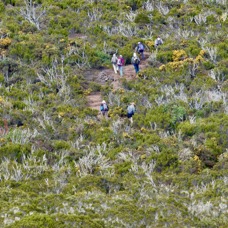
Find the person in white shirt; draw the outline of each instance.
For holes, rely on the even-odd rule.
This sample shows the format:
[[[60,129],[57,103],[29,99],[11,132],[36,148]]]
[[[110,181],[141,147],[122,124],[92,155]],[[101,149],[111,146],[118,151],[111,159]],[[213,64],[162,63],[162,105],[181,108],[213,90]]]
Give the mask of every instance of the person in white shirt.
[[[154,45],[157,50],[157,48],[158,46],[163,44],[163,40],[158,36],[156,40],[155,41],[155,45]]]
[[[115,74],[117,74],[117,70],[118,68],[117,63],[117,59],[118,59],[115,53],[114,53],[112,57],[111,62],[112,63]]]

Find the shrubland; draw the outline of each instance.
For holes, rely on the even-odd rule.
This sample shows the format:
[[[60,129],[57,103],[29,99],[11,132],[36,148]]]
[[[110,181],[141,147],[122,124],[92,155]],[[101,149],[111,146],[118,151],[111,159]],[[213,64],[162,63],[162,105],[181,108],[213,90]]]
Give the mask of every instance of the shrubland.
[[[61,1],[47,0],[3,0],[0,4],[0,146],[0,221],[1,227],[182,227],[227,227],[227,191],[228,129],[227,82],[228,78],[227,7],[227,0],[168,0],[123,0],[119,1],[103,0],[65,0]],[[149,66],[145,70],[141,71],[136,79],[129,81],[122,79],[122,88],[114,91],[108,83],[104,85],[88,82],[85,72],[89,69],[93,71],[111,67],[110,60],[111,56],[115,51],[124,56],[128,65],[137,41],[142,41],[150,55],[148,59]],[[97,111],[87,106],[87,95],[93,91],[99,91],[110,106],[109,119],[98,119]],[[136,103],[137,110],[132,127],[126,118],[126,106],[132,101]],[[154,48],[154,41],[157,36],[161,36],[165,43],[157,49]]]

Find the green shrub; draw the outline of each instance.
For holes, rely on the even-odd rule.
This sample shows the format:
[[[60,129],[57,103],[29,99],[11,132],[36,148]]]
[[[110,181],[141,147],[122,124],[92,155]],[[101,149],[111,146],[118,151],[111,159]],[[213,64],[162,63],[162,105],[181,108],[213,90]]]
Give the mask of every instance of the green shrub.
[[[3,74],[0,73],[0,83],[4,83],[5,79]]]
[[[166,20],[165,16],[162,15],[158,10],[154,10],[153,13],[153,19],[152,17],[154,24],[166,24]]]
[[[217,162],[217,158],[215,154],[211,150],[206,147],[202,145],[201,145],[196,148],[195,147],[195,152],[197,156],[198,156],[202,163],[203,168],[208,167],[208,168],[212,168],[216,163]]]
[[[53,146],[53,149],[58,151],[59,150],[66,150],[70,148],[70,146],[68,142],[61,140],[56,140],[58,141],[54,141],[52,142]]]
[[[23,21],[22,25],[21,26],[21,31],[23,31],[25,33],[33,33],[37,31],[37,30],[36,26],[31,23],[27,21]]]
[[[123,151],[124,147],[122,146],[120,146],[109,150],[108,154],[107,155],[110,159],[114,160],[119,153]]]
[[[26,104],[24,102],[20,101],[13,101],[12,104],[13,104],[13,108],[15,109],[19,109],[23,110],[26,106]]]
[[[123,175],[127,173],[131,167],[132,163],[133,162],[127,161],[124,162],[115,164],[114,167],[115,165],[115,170],[118,174]]]
[[[228,168],[228,153],[226,152],[222,154],[218,157],[218,161],[213,168],[215,170],[220,170],[218,171],[227,170]]]
[[[216,88],[217,83],[216,82],[216,81],[212,79],[212,78],[202,74],[198,74],[197,77],[195,77],[190,86],[190,89],[193,91],[198,91],[204,89],[202,90],[207,90],[211,89]]]
[[[197,131],[197,125],[195,124],[191,124],[190,122],[186,121],[181,123],[180,123],[177,128],[177,130],[180,130],[183,135],[186,136],[193,136]]]
[[[4,11],[5,9],[4,3],[2,2],[0,2],[0,13]]]
[[[18,0],[4,0],[4,2],[7,6],[7,4],[11,4],[11,5],[15,6],[16,3],[18,3]]]
[[[102,66],[107,65],[105,66],[109,65],[110,61],[110,56],[101,51],[93,51],[95,52],[91,55],[90,60],[91,66],[94,67],[98,68]]]
[[[172,61],[173,52],[171,51],[160,51],[159,53],[158,51],[157,58],[156,57],[157,61],[161,62],[161,63],[165,64]]]
[[[186,41],[186,48],[184,49],[188,56],[188,57],[195,58],[198,56],[201,50],[197,41],[188,41],[190,40]]]
[[[47,227],[51,228],[55,228],[58,223],[58,222],[49,215],[41,214],[34,214],[32,215],[26,216],[21,219],[21,220],[14,223],[15,224],[10,225],[11,228],[32,228],[30,227],[37,228],[43,228]]]
[[[102,180],[101,177],[94,175],[93,175],[99,167],[98,166],[94,166],[93,168],[92,166],[92,172],[91,174],[86,176],[87,177],[83,177],[78,180],[76,184],[78,192],[79,191],[85,190],[88,191],[93,191],[95,189],[99,190],[102,184]]]
[[[219,42],[217,46],[218,50],[218,60],[222,60],[227,59],[228,46],[227,42],[221,42],[220,44]]]
[[[137,24],[143,25],[144,24],[149,24],[150,22],[150,18],[144,13],[141,13],[137,14],[137,15],[134,22]]]
[[[174,105],[172,108],[171,114],[172,118],[171,116],[172,120],[172,123],[175,124],[178,122],[181,122],[185,120],[186,118],[186,111],[185,107],[177,105]]]
[[[130,42],[129,43],[120,49],[118,53],[123,56],[124,60],[125,60],[125,64],[129,64],[131,63],[131,59],[133,55],[135,44],[136,46],[136,43]]]
[[[19,58],[23,59],[23,60],[28,62],[28,63],[32,61],[33,60],[35,55],[34,50],[34,43],[32,44],[31,42],[30,44],[26,42],[25,44],[25,42],[21,42],[21,43],[12,44],[10,51],[10,54],[14,56],[17,56]]]
[[[138,0],[127,0],[126,3],[126,4],[128,7],[129,8],[135,11],[135,10],[139,9],[142,5],[142,1]]]
[[[152,110],[148,110],[147,114],[146,112],[145,123],[147,127],[150,127],[151,125],[151,123],[156,123],[158,128],[161,128],[167,130],[172,126],[171,113],[169,112],[165,112],[167,111],[165,107],[160,106],[160,107],[155,108]]]
[[[214,15],[210,15],[209,17],[208,15],[206,20],[209,25],[215,24],[217,21]]]
[[[163,172],[168,170],[173,171],[177,168],[179,164],[178,159],[178,157],[172,149],[165,148],[158,154],[152,154],[150,157],[151,160],[155,160],[156,164],[155,169],[157,172]]]
[[[210,70],[214,68],[215,66],[212,62],[208,61],[204,61],[203,63],[203,67],[204,66],[206,70]]]
[[[23,155],[28,155],[30,153],[31,149],[31,145],[26,144],[24,145],[17,144],[15,143],[9,142],[2,146],[1,145],[0,152],[0,159],[3,160],[1,159],[8,157],[6,158],[16,159],[17,161],[21,161]]]

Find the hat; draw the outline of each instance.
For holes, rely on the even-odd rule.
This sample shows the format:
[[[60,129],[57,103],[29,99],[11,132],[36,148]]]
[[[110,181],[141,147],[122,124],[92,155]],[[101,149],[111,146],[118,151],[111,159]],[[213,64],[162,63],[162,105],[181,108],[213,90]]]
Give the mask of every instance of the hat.
[[[122,55],[121,55],[118,57],[122,57]]]
[[[133,102],[130,103],[133,105],[135,105],[135,103]]]
[[[135,53],[132,54],[134,55],[132,56],[137,57],[137,54]]]
[[[141,42],[138,42],[139,45]]]
[[[103,104],[106,103],[104,99],[102,102]]]

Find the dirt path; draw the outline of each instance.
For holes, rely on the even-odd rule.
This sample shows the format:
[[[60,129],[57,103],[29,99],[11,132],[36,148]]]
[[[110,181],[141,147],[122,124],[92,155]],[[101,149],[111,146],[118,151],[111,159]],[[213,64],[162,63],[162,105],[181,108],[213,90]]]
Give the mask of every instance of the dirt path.
[[[94,109],[99,110],[100,105],[103,99],[102,100],[101,93],[99,92],[95,92],[97,93],[93,93],[87,96],[87,102],[89,103],[87,103],[90,108]]]
[[[104,84],[108,81],[112,85],[114,90],[116,90],[122,87],[121,83],[119,79],[121,78],[119,74],[115,74],[113,70],[114,69],[103,69],[101,70],[91,70],[86,72],[85,74],[85,78],[89,81],[93,81],[100,84]],[[87,96],[88,106],[93,109],[99,110],[100,105],[103,99],[100,92],[94,92]],[[136,75],[133,64],[128,64],[130,65],[125,65],[123,68],[123,74],[124,72],[123,78],[126,78],[126,80],[134,80],[136,79]],[[142,60],[139,66],[140,70],[146,69],[148,65],[148,61],[149,53],[145,53],[145,60]]]

